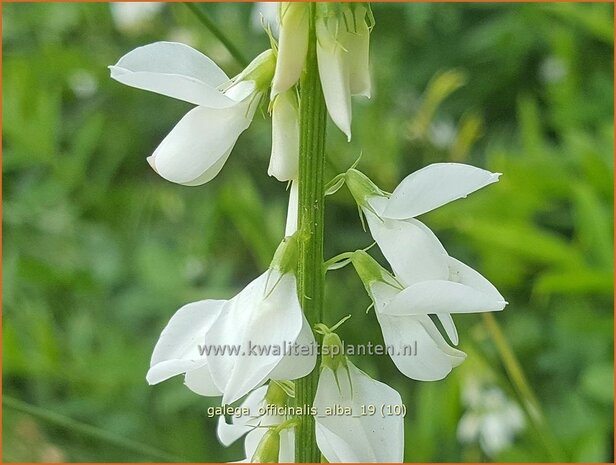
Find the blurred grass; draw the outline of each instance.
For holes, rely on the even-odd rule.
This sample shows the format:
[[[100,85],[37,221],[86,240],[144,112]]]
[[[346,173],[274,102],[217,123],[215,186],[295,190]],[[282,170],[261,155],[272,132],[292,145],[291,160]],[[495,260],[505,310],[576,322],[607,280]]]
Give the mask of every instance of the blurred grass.
[[[183,5],[169,5],[136,29],[121,29],[111,16],[108,4],[51,4],[5,4],[3,12],[3,393],[53,416],[58,415],[191,461],[226,461],[241,458],[242,444],[223,449],[214,437],[215,419],[206,418],[205,409],[219,400],[199,397],[184,389],[180,378],[149,388],[144,379],[152,348],[165,322],[180,305],[196,299],[229,297],[266,267],[283,232],[287,201],[285,186],[266,176],[270,145],[269,122],[259,116],[240,140],[226,167],[214,181],[198,189],[172,185],[157,177],[144,161],[189,105],[125,87],[109,79],[106,67],[135,46],[158,40],[186,40],[213,58],[230,74],[240,71],[232,57]],[[372,5],[377,22],[372,39],[374,99],[354,101],[353,143],[330,126],[328,145],[328,177],[345,169],[363,152],[360,168],[389,191],[409,172],[434,161],[465,161],[505,174],[497,185],[424,216],[453,255],[471,264],[496,284],[511,304],[497,318],[545,412],[547,425],[566,461],[613,461],[613,16],[610,4],[378,4]],[[495,457],[486,456],[478,444],[460,444],[455,431],[465,408],[461,400],[466,378],[487,379],[514,399],[516,395],[480,316],[470,315],[456,318],[469,359],[442,383],[419,383],[402,377],[387,357],[356,361],[364,370],[399,390],[409,410],[406,420],[407,461],[542,461],[551,458],[529,426]],[[3,413],[3,461],[147,461],[155,458],[5,405]],[[353,317],[340,331],[348,343],[382,342],[374,315],[364,313],[369,301],[350,268],[328,274],[326,324],[332,324],[354,308]],[[351,196],[344,189],[328,199],[326,256],[369,245],[371,239],[361,228]],[[252,57],[269,45],[266,35],[251,25],[251,4],[209,4],[202,6],[246,56]]]

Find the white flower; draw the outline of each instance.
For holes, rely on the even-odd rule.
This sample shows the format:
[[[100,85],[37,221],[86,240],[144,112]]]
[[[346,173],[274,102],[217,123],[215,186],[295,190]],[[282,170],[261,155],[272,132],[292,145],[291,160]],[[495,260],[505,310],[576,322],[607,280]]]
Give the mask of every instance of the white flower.
[[[476,271],[450,256],[429,228],[413,217],[431,210],[498,180],[498,175],[471,166],[451,163],[431,165],[406,177],[389,197],[357,170],[348,170],[346,181],[366,217],[373,237],[394,271],[395,277],[390,275],[365,254],[355,254],[353,262],[375,304],[376,313],[386,342],[400,348],[417,341],[417,354],[411,355],[394,352],[392,358],[397,367],[406,375],[414,379],[427,380],[441,379],[464,360],[465,354],[449,346],[440,334],[428,315],[436,315],[452,342],[458,344],[458,335],[451,314],[502,310],[507,303],[491,283]]]
[[[463,384],[463,397],[467,410],[458,424],[457,435],[460,442],[467,443],[478,442],[485,453],[490,457],[494,457],[502,450],[510,446],[513,442],[516,434],[523,430],[525,426],[525,421],[521,408],[504,394],[502,390],[496,386],[480,386],[472,382]]]
[[[274,383],[270,383],[269,386],[261,386],[250,393],[238,408],[249,410],[250,414],[231,418],[231,423],[221,416],[218,421],[217,434],[220,441],[224,446],[229,446],[246,434],[244,442],[246,458],[248,462],[254,455],[261,440],[270,427],[280,426],[287,418],[281,415],[269,414],[270,410],[264,408],[269,404],[277,406],[284,402],[277,399],[272,399],[272,393],[279,398],[279,392],[281,388]],[[279,454],[279,462],[294,462],[294,432],[293,428],[286,428],[279,432],[280,437]],[[260,409],[265,409],[265,414],[260,414]]]
[[[317,36],[317,56],[320,79],[329,115],[340,130],[344,132],[350,142],[351,136],[351,121],[352,117],[351,102],[351,95],[361,95],[369,98],[371,94],[371,88],[369,72],[369,40],[370,30],[367,20],[368,10],[364,4],[349,4],[345,6],[332,5],[325,3],[320,3],[318,7],[321,11],[318,15],[316,26]],[[341,8],[340,12],[329,11],[337,8]]]
[[[304,376],[311,372],[316,362],[315,339],[299,303],[294,269],[296,258],[296,239],[289,236],[279,247],[270,268],[230,300],[206,300],[186,305],[177,311],[163,331],[154,349],[150,369],[146,377],[149,384],[155,384],[185,372],[185,383],[192,391],[205,396],[223,395],[222,403],[232,403],[270,379],[291,380]]]
[[[305,63],[308,47],[309,19],[309,7],[307,3],[297,2],[282,2],[279,9],[280,29],[277,62],[272,84],[271,98],[274,99],[278,94],[286,92],[298,82]]]
[[[385,345],[392,348],[389,354],[397,368],[405,375],[413,379],[425,381],[430,381],[442,379],[455,367],[461,364],[466,357],[465,353],[450,346],[439,332],[436,326],[428,315],[417,315],[405,314],[399,315],[387,313],[388,303],[403,291],[404,287],[402,283],[384,269],[364,251],[357,251],[353,254],[352,262],[364,284],[368,293],[373,301],[375,311],[383,336]]]
[[[176,312],[162,332],[153,352],[150,367],[146,377],[149,384],[156,384],[179,374],[185,373],[185,384],[196,393],[207,396],[216,396],[221,395],[221,391],[214,385],[205,356],[201,350],[206,332],[211,326],[220,313],[227,300],[204,300],[183,306]]]
[[[297,244],[294,236],[285,239],[277,251],[269,270],[249,284],[236,296],[225,303],[219,315],[206,333],[205,338],[208,344],[217,347],[241,347],[236,353],[211,351],[206,357],[214,383],[223,393],[223,404],[232,403],[270,379],[292,380],[311,373],[316,361],[316,354],[313,349],[308,356],[284,349],[296,343],[301,346],[313,346],[315,342],[311,329],[303,314],[297,294],[297,283],[294,271]]]
[[[402,401],[398,392],[385,384],[371,378],[347,360],[333,369],[328,366],[322,368],[314,401],[314,405],[318,413],[315,417],[317,445],[327,461],[333,463],[361,462],[380,463],[399,463],[403,462],[404,440],[403,417],[394,415],[381,417],[381,408],[385,409],[389,406],[402,406]],[[367,406],[375,406],[378,412],[374,415],[362,415]],[[337,408],[347,411],[345,413],[333,414],[326,409]]]
[[[158,42],[135,49],[121,58],[116,65],[110,66],[112,78],[124,84],[186,101],[198,106],[186,114],[160,144],[148,161],[156,172],[169,181],[186,185],[199,185],[207,182],[217,175],[226,161],[240,134],[250,125],[261,96],[270,85],[274,63],[274,56],[271,50],[262,53],[233,81],[209,58],[187,45],[171,42]]]
[[[371,96],[371,86],[369,72],[369,42],[371,15],[365,4],[325,3],[316,3],[316,20],[317,58],[320,79],[328,111],[335,124],[351,139],[351,95]],[[273,80],[271,98],[292,88],[299,80],[304,67],[308,49],[309,21],[309,4],[298,2],[284,2],[280,8],[280,37],[277,63]]]
[[[297,179],[298,175],[299,155],[299,122],[298,103],[295,89],[291,89],[277,95],[272,102],[272,148],[268,174],[275,177],[280,181],[287,181]]]

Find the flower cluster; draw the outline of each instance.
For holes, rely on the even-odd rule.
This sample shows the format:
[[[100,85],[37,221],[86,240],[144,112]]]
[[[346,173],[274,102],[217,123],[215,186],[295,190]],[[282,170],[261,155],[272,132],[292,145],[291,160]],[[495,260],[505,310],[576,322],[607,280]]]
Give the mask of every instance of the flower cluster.
[[[330,328],[321,322],[311,328],[303,312],[298,296],[297,275],[299,236],[297,231],[301,80],[313,30],[320,81],[329,115],[334,123],[351,139],[351,96],[370,96],[371,88],[368,63],[372,14],[364,3],[316,3],[316,16],[309,18],[309,5],[301,3],[282,3],[279,12],[279,42],[272,40],[272,48],[260,54],[238,75],[230,79],[212,60],[190,47],[178,43],[160,42],[136,48],[110,67],[112,78],[124,84],[176,98],[195,105],[162,141],[147,161],[166,180],[189,186],[205,184],[220,172],[241,133],[248,128],[262,101],[268,99],[272,122],[272,147],[268,174],[291,184],[286,231],[268,269],[229,300],[204,300],[185,305],[172,316],[155,346],[146,380],[152,385],[181,374],[188,389],[202,396],[221,396],[223,406],[240,401],[251,414],[229,420],[221,415],[217,431],[219,440],[227,446],[244,436],[246,460],[261,462],[293,462],[297,415],[314,415],[317,445],[327,462],[403,462],[404,437],[402,414],[376,415],[362,411],[367,406],[401,408],[402,400],[397,391],[365,374],[341,353],[342,342],[336,331],[342,322]],[[449,255],[431,230],[415,217],[497,181],[498,175],[463,164],[435,164],[409,175],[391,194],[385,193],[354,167],[337,177],[336,189],[346,183],[367,221],[371,233],[394,272],[389,273],[363,250],[345,253],[330,268],[353,264],[373,302],[386,344],[399,347],[415,342],[419,352],[413,356],[391,353],[393,361],[402,373],[413,379],[429,381],[441,379],[464,360],[465,354],[454,347],[459,339],[451,314],[502,310],[507,302],[483,276]],[[294,381],[314,371],[317,361],[315,332],[322,335],[322,357],[316,394],[309,412],[293,411]],[[300,349],[290,353],[274,349],[291,345]],[[326,413],[335,405],[342,413]],[[446,334],[442,334],[434,321],[439,321]],[[247,348],[260,347],[258,354]]]

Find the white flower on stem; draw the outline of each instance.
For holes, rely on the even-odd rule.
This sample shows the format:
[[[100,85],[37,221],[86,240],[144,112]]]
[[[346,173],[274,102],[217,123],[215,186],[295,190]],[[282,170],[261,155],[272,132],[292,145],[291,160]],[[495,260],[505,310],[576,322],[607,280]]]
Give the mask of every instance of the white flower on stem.
[[[385,345],[394,349],[389,354],[397,368],[405,375],[413,379],[425,381],[430,381],[442,379],[455,367],[461,364],[466,357],[465,353],[450,346],[446,341],[428,315],[398,315],[386,313],[388,303],[404,290],[404,285],[397,279],[384,269],[371,257],[365,252],[361,250],[353,253],[351,260],[374,304],[375,313],[381,329]]]
[[[272,83],[271,99],[274,99],[277,95],[285,92],[292,88],[299,81],[301,73],[304,67],[308,48],[309,20],[309,4],[301,2],[281,2],[279,9],[279,17],[280,29],[276,67]]]
[[[451,314],[502,310],[507,303],[494,286],[478,272],[450,256],[430,229],[414,217],[457,199],[498,180],[499,175],[467,165],[447,163],[431,165],[405,178],[390,196],[382,191],[360,172],[354,169],[347,171],[346,182],[367,219],[371,233],[396,275],[392,277],[366,254],[355,254],[354,264],[375,304],[375,309],[386,341],[400,347],[417,340],[418,353],[412,356],[393,353],[392,360],[404,374],[414,379],[427,380],[441,379],[464,360],[465,354],[449,346],[436,328],[429,315],[437,316],[452,343],[458,344],[458,335]],[[359,259],[363,263],[358,267]]]
[[[287,348],[295,344],[310,347],[315,345],[314,337],[302,311],[298,298],[295,271],[297,246],[295,237],[288,237],[280,245],[269,269],[243,289],[239,294],[224,304],[220,314],[206,333],[205,338],[209,345],[216,347],[239,347],[237,351],[210,351],[206,356],[214,383],[223,394],[222,404],[232,403],[270,379],[291,380],[307,375],[313,368],[316,361],[316,352],[310,349],[308,356]]]
[[[231,300],[206,300],[186,305],[176,312],[163,331],[152,355],[151,366],[145,379],[151,384],[155,384],[185,372],[185,384],[195,393],[206,396],[223,395],[222,403],[232,403],[270,379],[281,380],[291,380],[307,375],[313,368],[316,362],[315,341],[311,329],[302,312],[297,295],[295,272],[297,239],[288,236],[277,250],[269,270],[253,281]]]
[[[274,177],[280,181],[287,181],[297,179],[298,175],[299,155],[299,113],[297,96],[294,87],[276,96],[271,104],[272,108],[272,148],[268,174]]]
[[[369,71],[369,43],[371,14],[365,4],[360,3],[356,4],[318,3],[318,9],[316,26],[317,40],[317,56],[320,79],[328,112],[334,122],[350,141],[351,137],[351,123],[352,117],[351,96],[356,95],[364,96],[369,98],[371,94],[371,85]]]
[[[164,139],[148,160],[153,169],[164,178],[172,182],[191,186],[204,184],[216,176],[226,161],[239,136],[250,124],[263,94],[270,84],[274,67],[274,53],[270,50],[262,53],[239,75],[232,80],[209,58],[187,45],[171,42],[157,42],[136,49],[123,56],[116,65],[110,66],[112,78],[126,85],[154,92],[191,103],[198,106],[188,112]]]
[[[282,415],[275,414],[275,410],[270,410],[266,406],[282,407],[286,404],[288,396],[277,383],[272,382],[267,386],[262,386],[249,393],[239,408],[243,410],[248,408],[249,414],[231,418],[230,423],[222,416],[218,420],[217,434],[221,443],[227,447],[245,435],[244,444],[246,457],[245,462],[254,457],[259,445],[270,428],[282,425],[288,418]],[[278,462],[294,462],[294,428],[283,428],[278,433]],[[260,411],[266,412],[261,415]]]
[[[227,300],[204,300],[185,305],[176,312],[162,332],[153,352],[150,367],[146,377],[149,384],[156,384],[179,374],[185,374],[185,384],[193,391],[201,395],[210,396],[217,396],[222,394],[213,382],[206,358],[201,349],[203,346],[205,333],[211,326],[220,313]]]
[[[356,367],[341,354],[330,358],[324,357],[314,402],[317,413],[315,417],[317,446],[329,463],[367,462],[372,463],[399,463],[403,462],[404,442],[403,416],[399,415],[381,415],[381,411],[394,406],[402,406],[402,401],[398,392],[385,384],[373,379]],[[334,333],[325,334],[323,345],[329,347],[342,346],[339,337]],[[375,406],[378,412],[374,415],[365,415],[365,406]],[[327,410],[338,407],[343,414],[333,414]]]

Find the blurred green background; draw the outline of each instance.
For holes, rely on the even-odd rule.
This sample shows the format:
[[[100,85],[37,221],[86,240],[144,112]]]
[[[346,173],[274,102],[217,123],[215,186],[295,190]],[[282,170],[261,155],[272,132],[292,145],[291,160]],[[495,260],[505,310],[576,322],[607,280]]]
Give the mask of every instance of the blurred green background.
[[[243,458],[242,440],[227,450],[216,442],[215,420],[204,413],[220,399],[199,397],[183,387],[181,376],[151,388],[144,380],[152,348],[169,317],[184,303],[205,298],[229,298],[266,268],[283,233],[287,199],[284,185],[266,175],[270,145],[270,120],[259,116],[241,138],[219,177],[202,187],[183,187],[166,182],[152,171],[144,160],[191,105],[127,87],[109,79],[106,67],[137,46],[160,40],[188,42],[214,59],[230,76],[241,70],[228,52],[183,4],[141,5],[141,11],[102,3],[3,4],[3,461],[229,461]],[[406,404],[406,461],[613,461],[613,10],[611,4],[375,4],[371,48],[374,95],[372,100],[354,99],[353,141],[348,145],[340,132],[329,124],[327,176],[334,177],[363,153],[359,167],[385,190],[392,190],[405,175],[431,162],[461,161],[504,173],[501,182],[421,218],[435,230],[451,254],[478,269],[495,284],[511,304],[495,317],[504,337],[495,345],[495,326],[478,314],[456,317],[467,361],[442,382],[424,383],[403,378],[388,357],[352,358],[362,369],[399,390]],[[350,311],[354,316],[339,331],[347,343],[382,342],[379,328],[360,282],[350,267],[328,274],[326,324],[333,324]],[[212,4],[200,5],[248,58],[269,46],[253,4]],[[344,189],[327,200],[326,256],[369,245],[372,239],[363,232],[350,194]],[[520,377],[501,356],[509,348],[516,355],[534,395],[513,382]]]

